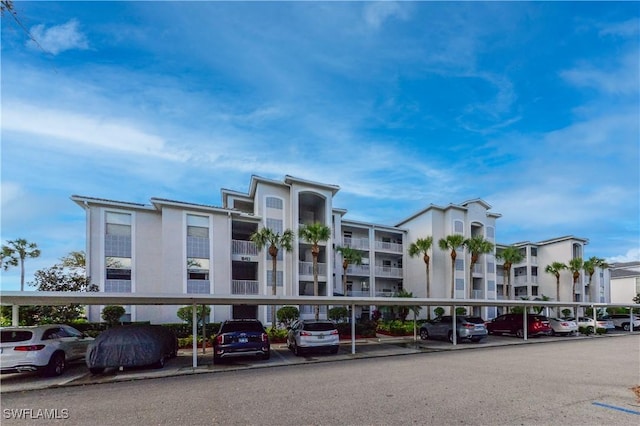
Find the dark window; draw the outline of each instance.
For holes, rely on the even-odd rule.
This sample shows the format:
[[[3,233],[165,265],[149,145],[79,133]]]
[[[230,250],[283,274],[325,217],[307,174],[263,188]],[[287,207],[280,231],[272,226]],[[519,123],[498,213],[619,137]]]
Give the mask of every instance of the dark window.
[[[228,321],[230,322],[223,323],[221,327],[220,333],[239,332],[245,331],[258,332],[264,332],[264,328],[260,322],[248,321]]]
[[[313,322],[311,323],[305,323],[303,324],[303,328],[304,330],[313,331],[328,331],[336,329],[336,328],[333,323],[327,322]]]
[[[107,280],[131,280],[131,270],[129,269],[107,269]]]
[[[18,342],[27,341],[31,339],[33,335],[32,331],[12,330],[8,330],[0,332],[0,342],[6,343],[13,342]]]
[[[461,320],[465,320],[470,323],[479,324],[484,324],[484,320],[482,318],[478,317],[460,317]]]

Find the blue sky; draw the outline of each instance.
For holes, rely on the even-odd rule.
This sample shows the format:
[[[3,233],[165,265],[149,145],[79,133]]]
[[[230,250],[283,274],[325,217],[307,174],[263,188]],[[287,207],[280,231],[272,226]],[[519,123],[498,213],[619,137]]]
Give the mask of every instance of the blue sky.
[[[40,45],[35,44],[6,16],[2,18],[1,241],[23,237],[40,245],[42,257],[27,262],[27,283],[37,269],[50,266],[70,251],[85,249],[85,213],[68,198],[74,194],[145,203],[153,196],[221,206],[220,188],[247,192],[251,174],[280,180],[289,175],[341,186],[334,205],[349,210],[347,218],[392,225],[432,203],[440,206],[482,197],[498,213],[497,240],[505,244],[571,235],[590,239],[585,254],[620,261],[640,260],[639,122],[640,118],[640,13],[637,3],[587,2],[377,2],[15,2],[19,17]],[[18,267],[2,274],[3,290],[19,289]]]

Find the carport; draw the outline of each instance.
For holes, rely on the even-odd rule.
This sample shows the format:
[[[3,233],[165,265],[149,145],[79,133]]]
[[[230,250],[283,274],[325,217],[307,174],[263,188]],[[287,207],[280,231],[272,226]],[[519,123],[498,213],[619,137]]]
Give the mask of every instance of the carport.
[[[572,307],[576,313],[579,307],[603,308],[616,307],[639,309],[640,304],[621,304],[510,300],[448,299],[416,298],[321,296],[317,297],[311,296],[220,295],[200,294],[168,294],[164,293],[150,294],[123,293],[85,292],[36,292],[0,291],[1,305],[28,306],[40,305],[51,306],[72,304],[90,305],[193,305],[193,336],[197,336],[196,306],[201,305],[226,305],[243,304],[266,305],[330,305],[351,307],[351,353],[355,354],[356,343],[355,338],[355,306],[442,306],[451,307],[454,313],[456,308],[473,306],[488,307],[498,306],[503,307]],[[193,368],[197,368],[197,339],[193,338]],[[523,309],[523,324],[527,324],[527,309]],[[456,315],[453,315],[453,330],[457,329],[456,322]],[[454,332],[453,345],[457,345],[457,337]],[[524,327],[524,339],[527,340],[527,327]],[[16,325],[18,320],[15,316],[12,322]],[[631,333],[633,330],[633,321],[631,321]]]

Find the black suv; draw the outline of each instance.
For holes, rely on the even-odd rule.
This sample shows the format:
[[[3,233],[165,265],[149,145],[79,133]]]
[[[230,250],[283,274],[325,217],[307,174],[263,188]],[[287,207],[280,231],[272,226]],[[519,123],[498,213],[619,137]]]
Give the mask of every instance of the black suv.
[[[213,349],[214,353],[213,358],[213,363],[218,363],[222,360],[234,357],[251,356],[257,356],[265,360],[270,358],[270,343],[268,335],[262,323],[257,320],[228,320],[223,322],[214,340]]]

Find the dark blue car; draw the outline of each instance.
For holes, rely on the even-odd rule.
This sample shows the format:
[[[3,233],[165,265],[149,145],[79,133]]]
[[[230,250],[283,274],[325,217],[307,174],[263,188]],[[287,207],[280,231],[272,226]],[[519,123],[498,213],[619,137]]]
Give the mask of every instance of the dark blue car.
[[[218,363],[225,359],[237,357],[251,356],[258,357],[265,360],[270,358],[270,343],[268,335],[264,327],[260,321],[256,320],[244,319],[246,320],[228,320],[222,323],[218,332],[214,340],[214,348],[213,362]]]

